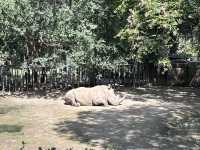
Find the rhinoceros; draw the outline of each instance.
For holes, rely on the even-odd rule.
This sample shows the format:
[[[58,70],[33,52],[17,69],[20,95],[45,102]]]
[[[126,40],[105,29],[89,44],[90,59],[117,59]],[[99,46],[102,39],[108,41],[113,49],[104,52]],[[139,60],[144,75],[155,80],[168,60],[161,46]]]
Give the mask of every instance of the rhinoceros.
[[[111,87],[104,85],[99,85],[101,86],[96,86],[91,88],[81,87],[74,89],[71,90],[67,92],[63,99],[64,99],[66,105],[79,106],[101,106],[116,105],[120,105],[124,99],[125,97],[125,96],[122,98],[121,99],[119,95],[115,95],[114,91]]]

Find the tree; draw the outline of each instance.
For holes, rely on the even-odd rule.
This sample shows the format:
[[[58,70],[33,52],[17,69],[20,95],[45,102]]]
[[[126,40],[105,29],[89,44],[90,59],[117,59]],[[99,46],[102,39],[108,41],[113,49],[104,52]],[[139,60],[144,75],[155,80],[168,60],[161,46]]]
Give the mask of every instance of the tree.
[[[55,66],[57,62],[61,61],[65,64],[67,60],[71,60],[78,65],[84,64],[93,68],[112,68],[115,63],[127,62],[127,60],[136,58],[141,61],[146,62],[157,63],[161,60],[174,53],[183,53],[180,51],[184,49],[184,53],[195,53],[199,52],[199,8],[198,10],[199,2],[196,0],[161,0],[101,0],[77,0],[73,1],[69,0],[41,0],[37,1],[31,0],[0,0],[0,48],[2,61],[8,60],[11,64],[22,65],[24,62],[28,65],[35,64]]]
[[[112,31],[108,34],[109,30],[112,29],[110,23],[105,23],[112,17],[109,6],[107,5],[107,1],[89,0],[70,1],[54,0],[50,1],[46,0],[45,1],[23,0],[10,0],[6,1],[2,1],[0,6],[1,10],[0,20],[1,28],[1,32],[0,36],[1,42],[1,53],[8,53],[9,59],[14,56],[13,63],[17,61],[20,66],[25,62],[28,66],[34,63],[46,65],[55,64],[56,62],[61,60],[66,61],[66,57],[72,60],[78,65],[83,64],[94,67],[101,67],[110,66],[118,54],[115,45],[112,41],[113,34]]]
[[[178,49],[177,45],[179,33],[179,26],[182,20],[183,11],[180,7],[183,1],[172,1],[174,0],[167,1],[149,0],[145,1],[141,0],[132,1],[132,2],[131,9],[130,7],[126,8],[125,12],[129,11],[129,16],[127,19],[128,23],[121,31],[118,36],[120,36],[122,40],[127,39],[130,45],[130,49],[129,53],[130,57],[136,57],[140,60],[147,62],[157,63],[159,59],[165,58],[170,52],[172,53]],[[122,1],[121,5],[125,5],[125,3],[131,2],[131,1]],[[124,11],[124,9],[118,11]]]

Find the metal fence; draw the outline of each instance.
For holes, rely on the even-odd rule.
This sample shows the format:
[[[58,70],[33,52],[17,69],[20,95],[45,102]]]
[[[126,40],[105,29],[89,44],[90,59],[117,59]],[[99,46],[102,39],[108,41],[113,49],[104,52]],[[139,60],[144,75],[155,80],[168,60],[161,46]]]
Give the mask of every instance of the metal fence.
[[[29,68],[21,69],[23,68],[17,68],[13,66],[0,66],[0,91],[21,91],[26,90],[49,89],[64,89],[73,87],[86,86],[91,86],[91,84],[109,84],[120,85],[131,86],[135,87],[143,85],[149,83],[153,75],[148,66],[138,62],[133,64],[127,65],[119,65],[114,68],[110,70],[104,69],[97,70],[96,72],[83,66],[79,67],[70,66],[70,65],[59,68],[49,68],[45,67]]]

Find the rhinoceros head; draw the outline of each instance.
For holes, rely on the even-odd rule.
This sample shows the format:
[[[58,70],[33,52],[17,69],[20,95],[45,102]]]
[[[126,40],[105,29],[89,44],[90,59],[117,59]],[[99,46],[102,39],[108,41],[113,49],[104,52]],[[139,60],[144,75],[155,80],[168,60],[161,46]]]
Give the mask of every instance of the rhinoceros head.
[[[121,98],[120,97],[120,96],[115,94],[114,89],[110,88],[108,88],[107,94],[107,98],[108,102],[112,105],[120,105],[124,100],[126,96],[125,96]]]

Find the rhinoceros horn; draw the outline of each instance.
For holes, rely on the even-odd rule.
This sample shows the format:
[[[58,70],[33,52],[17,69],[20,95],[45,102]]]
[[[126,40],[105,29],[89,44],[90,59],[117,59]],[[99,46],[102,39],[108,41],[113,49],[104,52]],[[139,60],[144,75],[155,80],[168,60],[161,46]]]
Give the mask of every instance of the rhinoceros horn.
[[[119,95],[117,95],[117,99],[118,99],[120,105],[124,100],[125,100],[126,96],[125,94],[121,99]]]
[[[122,98],[121,99],[119,95],[115,95],[115,96],[109,98],[108,101],[109,106],[110,105],[114,105],[115,106],[120,105],[123,101],[125,97],[125,96]]]

